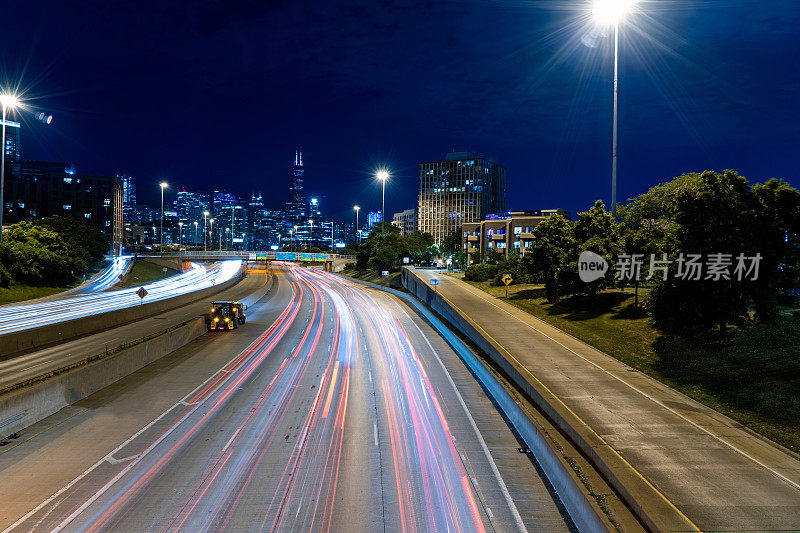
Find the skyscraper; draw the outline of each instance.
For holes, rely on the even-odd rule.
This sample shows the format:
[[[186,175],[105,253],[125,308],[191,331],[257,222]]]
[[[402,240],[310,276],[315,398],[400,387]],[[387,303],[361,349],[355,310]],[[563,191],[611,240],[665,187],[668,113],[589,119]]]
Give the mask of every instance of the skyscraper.
[[[419,163],[418,230],[432,234],[435,245],[440,245],[447,236],[466,222],[482,221],[488,213],[500,213],[506,211],[506,169],[488,158],[469,152],[452,152],[447,154],[444,161]]]
[[[295,224],[306,222],[307,210],[307,202],[304,196],[304,171],[302,155],[302,148],[298,148],[296,152],[294,164],[291,171],[291,178],[289,190],[289,197],[286,204],[286,216],[287,220]]]

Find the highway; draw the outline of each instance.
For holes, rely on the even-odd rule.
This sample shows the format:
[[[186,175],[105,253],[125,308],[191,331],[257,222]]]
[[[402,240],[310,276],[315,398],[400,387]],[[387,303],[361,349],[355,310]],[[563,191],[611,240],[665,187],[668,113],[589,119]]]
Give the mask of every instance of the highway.
[[[129,263],[133,260],[133,256],[117,256],[112,258],[110,265],[87,283],[77,288],[75,292],[80,294],[101,292],[110,288],[119,281],[119,276],[127,271]]]
[[[49,301],[0,307],[0,334],[15,332],[68,320],[75,319],[140,304],[141,300],[137,294],[138,286],[114,291],[97,292]],[[224,282],[232,278],[241,268],[242,260],[227,260],[208,268],[193,262],[191,270],[143,286],[148,291],[144,302],[151,302],[176,296]]]
[[[569,531],[573,527],[530,457],[518,451],[520,443],[490,400],[449,346],[401,300],[324,272],[290,266],[278,275],[270,295],[248,308],[248,322],[234,333],[209,333],[170,356],[20,433],[20,443],[0,451],[0,526],[6,530],[99,531],[333,530],[340,531]]]

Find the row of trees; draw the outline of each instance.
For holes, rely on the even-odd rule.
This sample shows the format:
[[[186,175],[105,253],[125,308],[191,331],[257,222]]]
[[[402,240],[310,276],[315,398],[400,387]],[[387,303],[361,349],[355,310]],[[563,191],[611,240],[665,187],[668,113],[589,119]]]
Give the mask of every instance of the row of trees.
[[[41,219],[24,221],[12,225],[0,242],[0,285],[7,287],[13,281],[38,286],[60,286],[70,283],[79,275],[85,272],[91,264],[101,259],[108,250],[108,240],[96,227],[79,220],[66,217],[50,217]]]
[[[601,256],[612,266],[621,258],[640,254],[646,258],[641,278],[647,279],[651,254],[666,259],[666,280],[661,271],[647,282],[649,289],[644,303],[657,326],[666,331],[683,331],[717,325],[724,330],[727,324],[753,319],[765,322],[774,320],[779,299],[788,290],[800,286],[800,193],[784,182],[772,179],[762,184],[751,185],[734,171],[691,173],[652,188],[619,210],[618,223],[599,201],[574,222],[555,215],[538,224],[533,232],[533,249],[523,257],[512,255],[506,260],[497,254],[489,257],[488,265],[472,265],[466,272],[467,279],[498,279],[509,272],[516,282],[544,283],[548,300],[553,302],[574,294],[595,294],[618,283],[612,268],[596,281],[585,283],[578,278],[578,259],[582,251],[589,250]],[[679,254],[700,254],[703,258],[716,253],[761,257],[758,279],[685,279],[677,275]]]
[[[404,258],[408,257],[410,262],[431,261],[434,256],[439,254],[438,248],[434,245],[432,236],[428,233],[416,232],[410,235],[402,236],[399,229],[387,221],[373,226],[367,239],[360,245],[350,250],[345,250],[344,253],[353,252],[357,259],[357,265],[358,269],[389,270],[396,269]]]

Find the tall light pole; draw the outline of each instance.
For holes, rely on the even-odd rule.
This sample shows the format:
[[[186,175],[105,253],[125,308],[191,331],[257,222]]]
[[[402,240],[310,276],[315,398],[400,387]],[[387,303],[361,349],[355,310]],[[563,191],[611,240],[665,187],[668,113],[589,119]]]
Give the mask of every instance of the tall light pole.
[[[293,239],[293,244],[294,250],[296,253],[297,249],[297,236],[298,226],[296,225],[293,226],[294,230]]]
[[[19,103],[18,99],[14,95],[8,94],[0,94],[0,103],[2,106],[2,146],[0,150],[0,178],[0,240],[2,240],[2,225],[3,205],[4,175],[6,152],[6,125],[7,109],[16,107]]]
[[[179,226],[179,251],[181,250],[182,246],[182,230],[184,223],[181,221],[180,220],[178,224]]]
[[[203,212],[204,220],[204,232],[203,230],[204,238],[204,251],[208,250],[207,249],[206,239],[207,229],[207,218],[209,214],[208,210]]]
[[[230,235],[230,229],[228,226],[226,229],[226,239],[225,237],[226,243],[226,249],[228,249],[229,250],[232,244],[232,243],[230,240],[229,233]]]
[[[164,207],[164,191],[169,185],[165,182],[160,182],[161,196],[161,209],[160,232],[160,253],[164,254],[163,253],[163,229]]]
[[[618,67],[619,45],[619,24],[633,8],[637,0],[593,0],[591,8],[595,20],[602,25],[613,25],[614,33],[614,57],[613,80],[613,122],[612,145],[612,188],[611,209],[612,215],[616,217],[617,197],[616,199],[617,179],[618,114]]]
[[[357,204],[352,208],[355,210],[356,214],[356,227],[355,225],[356,233],[356,238],[357,244],[360,244],[360,240],[359,221],[359,214],[360,208]]]
[[[195,229],[194,234],[194,244],[197,245],[197,237],[198,225],[198,221],[194,221],[194,225]]]
[[[209,244],[213,252],[213,223],[216,221],[212,217],[209,221],[210,228],[209,231]]]
[[[389,173],[386,169],[382,169],[377,172],[376,177],[381,181],[382,185],[382,199],[381,222],[382,236],[384,235],[385,229],[384,225],[385,221],[385,186],[386,182],[389,177]]]
[[[309,219],[310,230],[309,233],[309,251],[313,242],[313,219]]]

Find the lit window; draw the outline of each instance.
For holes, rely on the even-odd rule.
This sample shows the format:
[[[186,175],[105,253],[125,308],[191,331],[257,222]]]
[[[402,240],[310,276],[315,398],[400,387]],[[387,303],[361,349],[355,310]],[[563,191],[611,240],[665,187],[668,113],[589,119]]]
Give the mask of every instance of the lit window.
[[[84,217],[87,219],[91,219],[91,213],[84,213]]]
[[[514,235],[518,235],[521,234],[522,230],[522,227],[517,226],[515,227],[514,228]]]
[[[111,202],[111,200],[109,199],[104,199],[104,206],[110,206]]]
[[[62,208],[65,210],[71,210],[71,207],[73,207],[69,204],[63,204]]]
[[[71,184],[72,182],[72,178],[70,177],[64,177],[63,179],[64,183]]]

